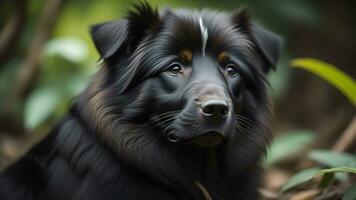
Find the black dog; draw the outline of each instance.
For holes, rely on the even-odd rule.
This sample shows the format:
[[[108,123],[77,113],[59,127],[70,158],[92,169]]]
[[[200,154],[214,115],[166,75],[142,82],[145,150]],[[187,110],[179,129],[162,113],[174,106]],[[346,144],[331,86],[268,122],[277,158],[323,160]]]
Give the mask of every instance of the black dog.
[[[81,199],[159,200],[173,199],[258,200],[258,190],[260,179],[259,162],[264,153],[270,137],[269,124],[269,103],[267,91],[266,73],[275,67],[280,51],[281,40],[277,36],[255,24],[250,22],[246,11],[240,11],[230,14],[205,10],[165,10],[158,12],[146,3],[138,3],[125,19],[92,26],[91,32],[92,38],[103,60],[103,65],[94,77],[90,85],[78,98],[66,118],[51,132],[47,138],[35,147],[25,156],[5,170],[0,179],[0,199]]]

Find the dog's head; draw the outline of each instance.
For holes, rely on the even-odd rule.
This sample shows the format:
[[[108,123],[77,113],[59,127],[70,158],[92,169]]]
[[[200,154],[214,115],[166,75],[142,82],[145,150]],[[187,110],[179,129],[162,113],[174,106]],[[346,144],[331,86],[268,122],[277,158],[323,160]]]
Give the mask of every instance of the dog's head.
[[[145,3],[140,3],[123,19],[93,26],[91,32],[94,43],[103,61],[104,65],[85,94],[92,123],[101,135],[120,152],[138,151],[143,149],[157,151],[157,146],[194,146],[200,148],[236,145],[237,141],[243,141],[240,146],[245,152],[254,148],[259,152],[263,151],[268,133],[261,133],[268,113],[268,98],[266,92],[266,74],[275,67],[281,48],[281,40],[278,36],[251,22],[245,10],[240,10],[231,14],[206,10],[165,10],[158,12]]]
[[[281,39],[273,34],[257,25],[250,23],[246,11],[239,11],[231,15],[209,11],[202,11],[180,10],[175,11],[165,10],[160,14],[145,4],[141,4],[124,19],[93,26],[91,32],[95,44],[102,58],[112,69],[117,94],[135,96],[122,110],[122,118],[140,123],[150,121],[150,126],[156,126],[170,142],[195,143],[205,146],[214,146],[226,139],[242,134],[244,127],[252,125],[249,113],[261,104],[265,104],[265,75],[270,69],[275,67],[280,50]]]

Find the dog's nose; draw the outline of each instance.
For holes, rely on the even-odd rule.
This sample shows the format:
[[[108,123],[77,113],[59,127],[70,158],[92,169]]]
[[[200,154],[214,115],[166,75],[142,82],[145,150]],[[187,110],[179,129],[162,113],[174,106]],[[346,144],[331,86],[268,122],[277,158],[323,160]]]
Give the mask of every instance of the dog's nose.
[[[219,122],[226,118],[228,114],[229,110],[228,104],[225,100],[217,99],[210,99],[202,103],[201,108],[203,115],[208,118],[211,119],[216,122]]]

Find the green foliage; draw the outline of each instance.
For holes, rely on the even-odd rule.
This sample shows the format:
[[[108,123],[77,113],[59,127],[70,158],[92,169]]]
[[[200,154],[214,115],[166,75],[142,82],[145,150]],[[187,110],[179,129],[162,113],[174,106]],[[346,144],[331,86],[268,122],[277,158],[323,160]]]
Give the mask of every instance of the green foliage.
[[[300,151],[303,149],[312,142],[314,138],[314,134],[311,132],[307,130],[295,130],[282,135],[274,140],[267,154],[267,156],[264,164],[268,166],[273,164],[279,161],[280,160]]]
[[[346,153],[341,153],[329,150],[314,150],[309,154],[309,158],[315,161],[328,167],[341,167],[345,166],[356,167],[356,156]]]
[[[346,153],[335,152],[328,150],[315,150],[310,153],[309,158],[327,167],[332,167],[327,169],[313,168],[306,169],[291,177],[283,187],[282,190],[283,192],[311,180],[315,177],[322,176],[319,187],[324,188],[329,186],[336,177],[340,181],[347,181],[348,178],[346,173],[352,173],[356,174],[356,156]],[[290,64],[294,67],[298,67],[309,71],[319,76],[327,81],[344,94],[351,102],[356,107],[356,82],[349,76],[339,70],[334,66],[319,60],[310,58],[294,59]],[[353,191],[348,191],[349,194],[342,199],[352,199]]]
[[[318,176],[328,176],[327,178],[328,180],[329,178],[328,182],[332,181],[330,179],[333,176],[329,176],[329,174],[334,174],[339,172],[346,173],[352,173],[356,174],[356,168],[346,167],[338,167],[336,168],[321,169],[319,168],[312,168],[306,169],[300,172],[299,172],[290,178],[287,182],[282,188],[282,192],[284,192],[303,183],[307,182],[314,178]]]
[[[310,58],[302,58],[298,59],[295,59],[291,62],[291,66],[296,67],[298,67],[309,71],[319,76],[328,82],[335,87],[347,97],[354,106],[356,106],[356,83],[351,77],[339,70],[334,66],[332,65],[316,59]]]
[[[86,65],[88,58],[88,47],[84,41],[78,38],[69,38],[56,38],[49,41],[44,48],[44,53],[41,62],[43,66],[39,78],[37,85],[38,85],[30,95],[25,103],[25,114],[24,118],[26,127],[30,129],[34,129],[46,122],[49,118],[54,116],[54,120],[60,117],[68,107],[70,100],[82,90],[83,90],[88,80],[88,76],[93,72],[93,68],[80,67]],[[49,122],[45,125],[51,125]]]
[[[356,174],[356,168],[346,167],[337,167],[335,168],[331,168],[319,170],[314,176],[314,177],[322,175],[329,173],[343,172],[346,173],[352,173]]]
[[[45,48],[44,50],[45,56],[54,56],[59,55],[63,58],[74,63],[79,63],[84,62],[88,55],[88,48],[86,43],[82,40],[78,38],[68,37],[64,37],[66,38],[56,38],[51,40],[47,43]]]
[[[282,192],[286,191],[292,188],[308,181],[312,179],[316,173],[321,169],[319,168],[310,168],[299,172],[290,178],[287,182],[282,188]]]
[[[352,155],[348,153],[341,153],[329,150],[314,150],[309,154],[309,158],[327,167],[342,167],[347,166],[352,167],[356,167],[356,156]],[[346,181],[348,177],[345,173],[335,173],[335,178],[336,178],[340,181]]]
[[[31,95],[28,99],[25,104],[25,126],[28,128],[33,129],[35,128],[47,119],[54,110],[56,105],[57,105],[60,100],[60,96],[58,92],[57,92],[55,88],[45,87],[44,88],[40,88],[31,93]]]
[[[321,182],[319,186],[323,188],[329,186],[332,181],[333,181],[335,177],[342,181],[347,181],[347,175],[345,178],[341,178],[340,173],[343,174],[348,173],[352,173],[356,174],[356,169],[355,165],[356,161],[356,157],[350,154],[346,153],[340,153],[334,152],[327,150],[315,150],[310,153],[309,157],[313,160],[319,162],[319,163],[332,168],[320,169],[322,168],[310,168],[302,171],[291,177],[283,187],[281,191],[285,191],[297,186],[308,181],[318,176],[322,176]]]

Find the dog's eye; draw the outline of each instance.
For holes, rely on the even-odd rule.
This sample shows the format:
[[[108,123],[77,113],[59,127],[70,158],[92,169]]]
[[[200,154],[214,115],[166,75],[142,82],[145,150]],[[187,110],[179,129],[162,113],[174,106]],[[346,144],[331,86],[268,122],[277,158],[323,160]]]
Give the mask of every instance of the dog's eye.
[[[178,63],[176,62],[174,63],[173,63],[170,65],[168,71],[169,69],[170,74],[174,75],[178,75],[183,74],[182,66]]]
[[[231,77],[236,77],[238,73],[238,70],[236,65],[232,64],[228,64],[225,69],[228,76]]]

